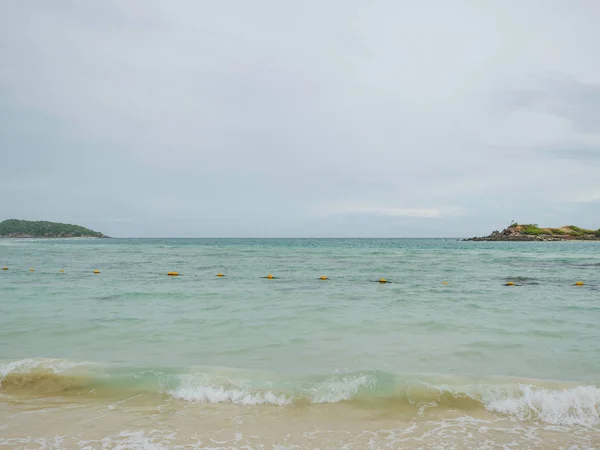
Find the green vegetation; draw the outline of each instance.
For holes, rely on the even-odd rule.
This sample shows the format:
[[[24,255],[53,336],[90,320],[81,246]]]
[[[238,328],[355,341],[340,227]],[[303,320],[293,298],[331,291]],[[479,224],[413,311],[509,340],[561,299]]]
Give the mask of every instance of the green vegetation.
[[[520,224],[513,223],[508,227],[521,234],[532,236],[557,236],[575,238],[600,238],[600,230],[596,231],[582,228],[572,225],[567,226],[560,228],[541,228],[536,224]]]
[[[578,236],[583,236],[585,235],[594,234],[594,231],[592,230],[583,229],[576,226],[571,225],[567,227],[570,228],[572,230],[572,234]]]
[[[520,228],[519,231],[524,234],[529,235],[535,235],[550,234],[549,232],[543,229],[539,228],[537,224],[527,224],[523,225],[519,225]]]
[[[42,237],[49,238],[82,237],[90,237],[99,238],[106,237],[102,233],[90,230],[84,227],[76,225],[50,222],[46,221],[30,221],[11,219],[0,222],[0,237]]]

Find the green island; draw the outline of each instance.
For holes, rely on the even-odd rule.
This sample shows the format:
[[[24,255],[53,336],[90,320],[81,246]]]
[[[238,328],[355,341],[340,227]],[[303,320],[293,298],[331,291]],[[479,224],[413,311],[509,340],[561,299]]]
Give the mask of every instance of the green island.
[[[31,221],[10,219],[0,222],[0,238],[109,238],[102,233],[94,231],[81,226],[76,225],[44,221]]]
[[[482,237],[476,237],[465,239],[467,241],[558,241],[581,240],[600,240],[600,229],[596,230],[585,229],[572,225],[565,226],[557,228],[548,228],[540,227],[536,224],[519,224],[514,222],[502,231],[493,231],[490,235]]]

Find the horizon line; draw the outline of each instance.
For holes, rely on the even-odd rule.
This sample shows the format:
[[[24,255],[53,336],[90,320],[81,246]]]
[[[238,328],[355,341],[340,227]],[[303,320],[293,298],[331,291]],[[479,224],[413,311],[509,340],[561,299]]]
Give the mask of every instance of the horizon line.
[[[351,236],[343,237],[345,236],[283,236],[285,237],[269,236],[262,237],[258,236],[217,236],[107,236],[112,239],[461,239],[467,236],[423,236],[419,237],[399,236],[375,236],[371,237]]]

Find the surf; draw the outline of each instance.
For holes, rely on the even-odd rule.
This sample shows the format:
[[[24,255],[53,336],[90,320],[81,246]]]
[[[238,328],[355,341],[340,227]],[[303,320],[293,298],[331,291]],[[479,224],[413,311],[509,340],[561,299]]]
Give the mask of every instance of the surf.
[[[485,410],[522,421],[536,421],[556,425],[596,427],[600,424],[600,390],[598,386],[548,380],[520,380],[512,378],[487,378],[451,377],[440,375],[401,374],[373,371],[311,375],[304,375],[215,367],[194,367],[183,370],[147,368],[135,369],[53,359],[24,359],[0,364],[0,395],[36,397],[53,396],[124,397],[146,393],[190,404],[233,404],[245,406],[267,406],[288,408],[336,404],[359,408],[367,408],[390,412],[411,411],[415,413],[424,406],[448,410],[472,411]]]

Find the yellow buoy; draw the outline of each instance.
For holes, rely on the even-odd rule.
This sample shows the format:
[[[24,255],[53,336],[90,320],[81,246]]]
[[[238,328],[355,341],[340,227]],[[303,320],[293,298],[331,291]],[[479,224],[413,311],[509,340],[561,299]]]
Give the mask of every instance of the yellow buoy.
[[[170,276],[179,276],[179,273],[174,271],[170,271],[172,272],[168,272],[167,275]]]
[[[2,270],[7,271],[8,270],[8,266],[7,268],[6,266],[2,268]]]
[[[324,275],[320,277],[320,280],[327,280],[328,278],[328,277]]]
[[[29,269],[30,272],[34,272],[34,269],[32,268]]]
[[[98,270],[94,270],[93,272],[94,274],[98,274],[101,272]]]
[[[378,281],[383,284],[383,283],[387,283],[388,281],[384,278],[380,278]]]
[[[64,273],[64,270],[62,269],[61,268],[59,272],[61,273]]]
[[[514,282],[510,281],[509,280],[506,284],[506,286],[514,286]]]
[[[574,284],[577,286],[583,286],[584,284],[584,282],[580,281],[578,281]]]
[[[223,273],[219,273],[215,276],[219,277],[223,277],[225,275]]]
[[[442,284],[444,285],[448,285],[448,282],[447,281],[443,281]]]
[[[269,274],[265,277],[268,279],[273,279],[274,278],[272,274]]]

